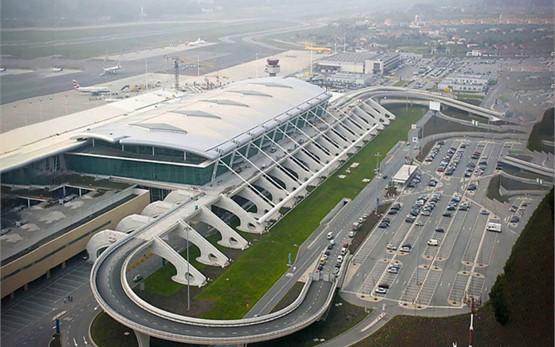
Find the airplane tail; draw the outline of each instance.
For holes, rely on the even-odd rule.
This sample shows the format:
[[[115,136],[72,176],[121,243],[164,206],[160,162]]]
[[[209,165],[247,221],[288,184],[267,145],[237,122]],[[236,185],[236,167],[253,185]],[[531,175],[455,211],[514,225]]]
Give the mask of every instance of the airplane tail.
[[[81,87],[80,86],[76,80],[73,80],[73,88],[77,90]]]
[[[305,41],[305,49],[310,49],[311,47],[310,43],[307,41]]]

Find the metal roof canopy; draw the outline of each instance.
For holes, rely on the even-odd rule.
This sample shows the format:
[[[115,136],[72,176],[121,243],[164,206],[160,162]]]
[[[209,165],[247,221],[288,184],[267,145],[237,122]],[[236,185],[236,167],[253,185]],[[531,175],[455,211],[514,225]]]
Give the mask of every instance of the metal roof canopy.
[[[104,125],[76,134],[71,138],[82,140],[92,138],[101,139],[114,143],[145,145],[181,150],[200,155],[210,159],[215,159],[254,139],[269,130],[331,97],[324,89],[294,78],[271,77],[242,81],[202,94],[183,98],[166,103]]]

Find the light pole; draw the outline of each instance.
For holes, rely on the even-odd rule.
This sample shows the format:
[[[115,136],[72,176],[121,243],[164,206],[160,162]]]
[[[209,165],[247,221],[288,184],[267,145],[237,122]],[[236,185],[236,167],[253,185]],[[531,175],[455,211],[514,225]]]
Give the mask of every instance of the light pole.
[[[67,99],[68,95],[67,93],[64,94],[65,98],[65,112],[67,116],[68,114],[68,103]]]
[[[190,308],[190,270],[189,245],[189,231],[190,227],[188,226],[186,227],[187,231],[186,235],[187,241],[187,309],[189,312]]]
[[[379,153],[378,151],[375,155],[377,159],[376,166],[376,174],[380,172],[379,163],[381,155],[380,151]]]
[[[42,100],[44,99],[40,98],[39,99],[39,105],[40,119],[41,123],[43,120],[42,105]]]
[[[381,154],[382,153],[378,152],[374,155],[377,157],[376,170],[376,177],[380,172],[379,162],[380,160]],[[376,180],[376,215],[378,212],[379,201],[378,184],[378,180]]]

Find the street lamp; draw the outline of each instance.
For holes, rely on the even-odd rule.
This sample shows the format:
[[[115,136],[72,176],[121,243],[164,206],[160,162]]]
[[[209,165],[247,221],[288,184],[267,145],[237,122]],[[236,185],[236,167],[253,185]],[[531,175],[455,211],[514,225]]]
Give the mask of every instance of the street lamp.
[[[187,230],[186,234],[187,242],[187,309],[189,312],[190,308],[190,270],[189,245],[189,230],[190,228],[187,224],[186,230]]]
[[[67,93],[64,94],[65,98],[65,112],[67,116],[68,114],[68,103],[67,99],[68,95]]]
[[[381,158],[381,153],[379,152],[378,151],[375,155],[377,159],[376,166],[376,171],[375,169],[376,174],[380,172],[379,166],[380,156]]]
[[[376,211],[375,209],[376,215],[378,212],[379,201],[378,186],[378,181],[377,179],[375,185],[376,191],[375,189],[376,199]],[[380,154],[379,152],[374,155],[377,157],[376,170],[375,168],[376,178],[380,170],[379,169],[379,159],[381,156],[381,152]]]

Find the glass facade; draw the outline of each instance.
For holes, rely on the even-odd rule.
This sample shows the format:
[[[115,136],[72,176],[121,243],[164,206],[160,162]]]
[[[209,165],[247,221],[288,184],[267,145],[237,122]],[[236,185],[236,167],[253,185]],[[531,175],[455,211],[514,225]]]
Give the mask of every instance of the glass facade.
[[[211,177],[214,163],[204,168],[198,167],[183,166],[170,163],[149,162],[130,160],[123,158],[109,158],[87,155],[76,153],[66,153],[65,158],[68,169],[76,172],[96,175],[130,177],[130,178],[189,184],[196,185],[203,185],[211,181]]]
[[[128,177],[129,178],[198,185],[203,185],[210,182],[214,173],[214,166],[219,160],[204,167],[196,166],[210,160],[197,154],[174,149],[141,145],[126,145],[118,143],[111,143],[97,139],[93,139],[88,142],[84,142],[82,147],[72,152],[54,156],[32,163],[22,168],[4,173],[1,178],[4,183],[19,184],[50,184],[50,175],[65,170],[94,175]],[[296,127],[302,128],[316,119],[315,115],[322,116],[328,102],[324,101],[287,122],[279,126],[280,131],[273,129],[253,140],[252,144],[265,149],[285,138],[283,132],[290,134],[296,131]],[[239,155],[230,153],[219,159],[230,166],[237,167],[246,161]],[[259,150],[254,145],[245,144],[239,148],[238,152],[249,158],[258,154]],[[219,176],[229,171],[226,166],[219,164],[214,175]]]

